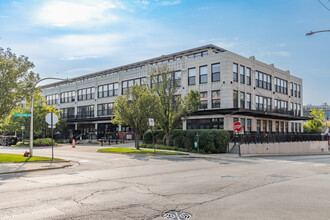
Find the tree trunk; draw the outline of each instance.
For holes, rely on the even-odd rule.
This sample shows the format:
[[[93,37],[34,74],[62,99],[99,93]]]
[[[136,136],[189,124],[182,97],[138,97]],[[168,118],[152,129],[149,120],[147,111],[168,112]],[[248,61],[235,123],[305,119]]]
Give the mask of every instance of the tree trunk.
[[[169,144],[170,134],[168,133],[166,133],[166,145],[169,146]]]
[[[139,144],[140,134],[136,132],[135,135],[135,148],[138,149],[139,149]]]

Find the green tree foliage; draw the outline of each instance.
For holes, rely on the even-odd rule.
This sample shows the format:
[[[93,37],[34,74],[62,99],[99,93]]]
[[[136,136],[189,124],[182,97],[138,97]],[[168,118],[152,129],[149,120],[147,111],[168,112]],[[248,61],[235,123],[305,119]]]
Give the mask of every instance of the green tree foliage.
[[[66,122],[60,119],[60,111],[55,109],[55,106],[50,106],[46,105],[46,101],[44,97],[39,93],[35,93],[34,96],[34,133],[36,137],[41,137],[43,131],[46,131],[48,135],[46,136],[50,136],[50,130],[45,120],[45,117],[48,113],[53,112],[59,117],[59,121],[57,125],[61,125],[53,130],[61,132],[65,127]],[[15,113],[30,113],[31,104],[30,99],[27,103],[25,108],[19,105],[14,108],[4,120],[1,127],[1,130],[6,133],[10,133],[21,132],[21,127],[25,125],[25,134],[30,130],[30,117],[15,117]]]
[[[304,130],[307,133],[315,133],[322,132],[322,129],[325,125],[325,120],[326,116],[323,110],[317,110],[316,108],[312,108],[309,117],[313,119],[306,122],[303,124]]]
[[[135,135],[135,146],[138,150],[139,144],[140,135],[149,128],[148,119],[152,117],[153,113],[155,110],[155,105],[157,98],[152,90],[148,89],[145,85],[141,86],[142,85],[135,85],[129,89],[131,90],[126,90],[126,94],[123,96],[119,96],[116,101],[113,107],[113,111],[116,116],[112,122],[115,124],[126,125],[134,129]]]
[[[164,131],[166,138],[166,145],[169,145],[169,138],[173,131],[190,114],[198,110],[200,103],[200,95],[198,91],[194,90],[190,90],[189,93],[182,98],[178,93],[178,90],[182,88],[179,84],[181,82],[175,78],[172,70],[171,72],[168,66],[164,66],[156,68],[151,74],[152,88],[155,92],[158,97],[157,110],[155,115],[155,119],[156,125]]]
[[[13,109],[25,98],[27,94],[31,94],[32,89],[38,77],[39,76],[29,70],[34,67],[34,64],[28,60],[28,57],[22,56],[18,57],[9,49],[5,50],[2,48],[0,48],[0,121]]]

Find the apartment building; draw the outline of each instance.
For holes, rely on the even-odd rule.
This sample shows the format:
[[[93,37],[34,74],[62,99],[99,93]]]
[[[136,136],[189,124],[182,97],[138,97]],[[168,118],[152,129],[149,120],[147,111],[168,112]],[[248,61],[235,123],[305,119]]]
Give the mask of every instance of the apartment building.
[[[74,78],[69,82],[58,82],[43,86],[43,93],[47,100],[47,104],[62,110],[62,117],[67,119],[68,129],[67,134],[71,137],[79,135],[84,138],[103,137],[112,132],[116,131],[129,132],[130,128],[123,126],[116,126],[111,123],[113,117],[112,108],[117,96],[123,95],[125,90],[136,84],[150,83],[150,73],[157,65],[167,65],[173,73],[173,80],[180,82],[179,95],[187,95],[191,89],[199,90],[201,103],[200,110],[192,114],[182,125],[182,129],[225,129],[233,132],[233,123],[240,121],[243,125],[243,133],[259,132],[298,133],[302,132],[302,121],[306,119],[302,114],[303,87],[302,79],[291,75],[289,71],[284,71],[277,68],[272,64],[266,64],[257,60],[253,56],[248,58],[239,55],[214,45],[207,45],[162,56]]]

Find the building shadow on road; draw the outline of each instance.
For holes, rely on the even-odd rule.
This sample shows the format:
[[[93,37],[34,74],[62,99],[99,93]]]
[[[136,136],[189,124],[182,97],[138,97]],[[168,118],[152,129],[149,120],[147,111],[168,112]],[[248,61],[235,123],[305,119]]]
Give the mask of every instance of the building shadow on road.
[[[249,159],[244,159],[236,158],[238,159],[226,158],[218,158],[206,157],[204,156],[198,157],[182,156],[164,155],[160,156],[146,155],[127,155],[132,159],[143,161],[156,160],[170,161],[173,162],[190,162],[195,161],[202,160],[215,163],[224,164],[254,164],[258,163],[254,161]]]

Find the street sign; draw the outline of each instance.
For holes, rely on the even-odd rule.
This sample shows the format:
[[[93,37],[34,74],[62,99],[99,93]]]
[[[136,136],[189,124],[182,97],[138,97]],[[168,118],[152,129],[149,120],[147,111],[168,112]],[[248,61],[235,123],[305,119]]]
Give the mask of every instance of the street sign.
[[[58,122],[58,116],[54,113],[48,113],[45,118],[46,121],[50,126],[51,124],[54,125]]]
[[[21,126],[21,130],[24,130],[25,128],[25,126]]]
[[[56,128],[56,125],[48,125],[48,128]]]
[[[235,122],[233,126],[233,129],[238,132],[240,132],[242,129],[242,124],[239,122]]]
[[[149,126],[154,126],[154,119],[153,118],[149,118]]]
[[[13,116],[18,117],[31,117],[30,113],[15,113],[15,115]]]

